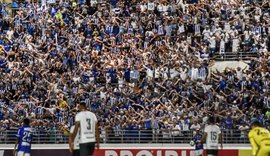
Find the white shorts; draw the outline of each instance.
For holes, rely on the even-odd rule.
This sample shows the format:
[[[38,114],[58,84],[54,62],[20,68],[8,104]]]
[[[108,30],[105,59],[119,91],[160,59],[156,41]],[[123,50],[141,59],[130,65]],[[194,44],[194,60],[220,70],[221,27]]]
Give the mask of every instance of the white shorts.
[[[190,156],[202,156],[203,154],[203,150],[194,150],[193,152],[193,149],[190,153]]]
[[[26,153],[22,151],[18,151],[16,156],[30,156],[30,153]]]

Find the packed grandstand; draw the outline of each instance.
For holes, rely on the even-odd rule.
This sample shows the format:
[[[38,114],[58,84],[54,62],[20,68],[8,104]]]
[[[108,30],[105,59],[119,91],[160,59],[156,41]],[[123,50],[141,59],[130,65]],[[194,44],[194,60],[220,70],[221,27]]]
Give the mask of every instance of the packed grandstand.
[[[97,114],[103,137],[110,131],[115,136],[126,134],[136,140],[139,131],[148,130],[147,134],[161,133],[164,142],[171,136],[184,136],[186,132],[203,128],[209,114],[215,115],[219,125],[228,133],[237,130],[245,133],[249,128],[249,124],[252,118],[257,118],[266,127],[270,130],[270,55],[269,51],[270,45],[270,1],[238,0],[219,0],[215,1],[207,0],[154,0],[127,0],[119,1],[115,0],[67,1],[43,0],[38,3],[30,1],[13,1],[11,5],[3,2],[0,7],[0,108],[0,139],[5,136],[3,132],[16,129],[20,126],[24,117],[30,118],[32,127],[37,131],[49,135],[58,131],[66,133],[74,121],[74,117],[78,110],[77,106],[81,101],[85,101],[91,110]],[[240,52],[247,54],[254,51],[257,55],[241,62],[247,64],[247,68],[227,68],[223,71],[212,71],[208,70],[215,64],[215,55],[225,56],[227,52],[236,54]]]

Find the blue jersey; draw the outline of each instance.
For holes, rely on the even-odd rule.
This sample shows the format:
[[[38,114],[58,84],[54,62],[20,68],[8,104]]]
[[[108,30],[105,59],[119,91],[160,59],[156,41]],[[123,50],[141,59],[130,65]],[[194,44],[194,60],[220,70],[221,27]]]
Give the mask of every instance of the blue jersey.
[[[201,143],[199,143],[202,137],[202,135],[200,134],[198,134],[194,136],[193,139],[193,140],[195,144],[195,150],[199,150],[203,149],[203,144]]]
[[[19,140],[19,142],[18,146],[17,151],[21,151],[25,153],[30,153],[31,151],[31,146],[33,133],[30,127],[28,127],[24,126],[26,127],[21,127],[18,131],[17,136]]]

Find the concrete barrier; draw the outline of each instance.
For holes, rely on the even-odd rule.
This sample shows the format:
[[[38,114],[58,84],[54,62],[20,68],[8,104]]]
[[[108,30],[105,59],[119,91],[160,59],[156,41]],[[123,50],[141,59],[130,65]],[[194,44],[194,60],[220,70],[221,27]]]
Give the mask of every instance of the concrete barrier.
[[[247,67],[246,69],[250,68],[248,67],[250,66],[246,63],[242,61],[222,61],[220,62],[215,62],[214,65],[209,68],[210,72],[212,71],[216,71],[217,70],[221,72],[223,72],[227,66],[228,67],[233,69],[237,69],[235,68],[239,67],[243,69],[246,67]]]

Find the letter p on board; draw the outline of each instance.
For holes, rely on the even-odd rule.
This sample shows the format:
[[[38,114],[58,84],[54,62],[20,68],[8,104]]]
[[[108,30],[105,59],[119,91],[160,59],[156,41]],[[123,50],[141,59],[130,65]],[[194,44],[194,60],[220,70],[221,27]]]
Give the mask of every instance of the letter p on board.
[[[106,150],[105,152],[105,156],[118,156],[118,155],[115,151],[111,150]]]

